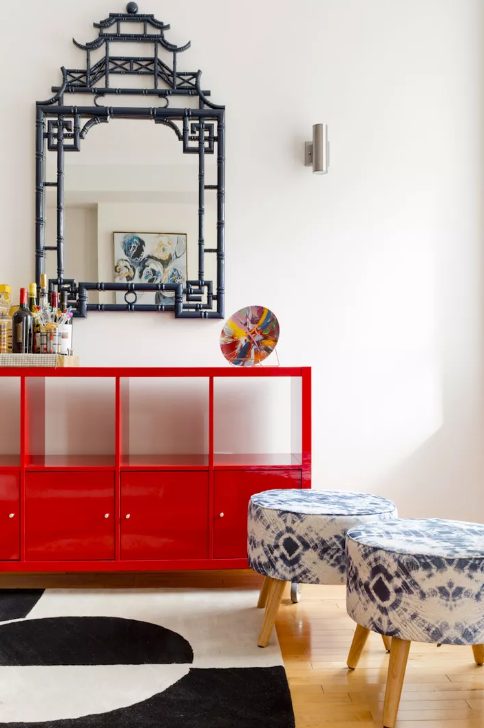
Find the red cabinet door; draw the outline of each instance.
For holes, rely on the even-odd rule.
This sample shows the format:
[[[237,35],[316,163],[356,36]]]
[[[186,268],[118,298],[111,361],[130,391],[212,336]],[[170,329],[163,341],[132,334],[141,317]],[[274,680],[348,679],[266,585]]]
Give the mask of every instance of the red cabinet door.
[[[293,470],[271,470],[251,471],[236,470],[215,472],[214,520],[214,558],[247,558],[247,521],[248,503],[251,495],[255,493],[270,489],[291,488],[300,488],[302,480],[301,472]]]
[[[195,559],[208,557],[208,473],[196,471],[179,471],[147,472],[136,471],[131,473],[125,472],[121,474],[121,559]]]
[[[20,521],[19,506],[19,473],[11,472],[0,473],[0,560],[17,560],[20,558],[19,547],[20,540],[19,535],[19,525]]]
[[[114,534],[115,524],[114,501],[114,472],[78,471],[27,472],[25,489],[26,559],[56,561],[114,559]]]

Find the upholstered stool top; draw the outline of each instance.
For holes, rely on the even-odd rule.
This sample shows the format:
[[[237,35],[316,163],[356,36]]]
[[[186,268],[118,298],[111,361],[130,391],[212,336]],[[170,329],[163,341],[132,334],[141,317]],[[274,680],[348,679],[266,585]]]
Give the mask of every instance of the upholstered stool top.
[[[484,642],[484,525],[473,523],[435,519],[401,520],[384,524],[366,524],[347,531],[348,572],[347,595],[347,611],[357,623],[374,631],[408,640],[457,644],[479,644]]]
[[[250,566],[263,575],[282,580],[318,584],[345,584],[346,565],[345,536],[347,529],[363,523],[397,518],[397,508],[392,502],[384,498],[363,493],[335,491],[321,491],[294,489],[281,489],[262,492],[251,497],[249,505],[248,534],[248,553]]]
[[[369,515],[388,513],[394,516],[396,507],[394,503],[382,497],[365,493],[336,491],[322,491],[295,489],[280,489],[265,491],[252,496],[251,502],[263,508],[274,509],[302,515],[332,515],[336,516]]]

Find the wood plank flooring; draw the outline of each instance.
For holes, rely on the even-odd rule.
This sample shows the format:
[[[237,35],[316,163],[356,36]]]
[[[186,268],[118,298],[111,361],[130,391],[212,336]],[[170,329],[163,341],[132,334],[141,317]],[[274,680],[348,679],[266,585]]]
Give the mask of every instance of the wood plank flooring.
[[[378,635],[371,634],[356,671],[348,671],[345,662],[355,625],[345,612],[345,587],[302,586],[300,604],[292,605],[288,593],[284,596],[276,624],[293,700],[297,728],[381,728],[381,722],[388,656]],[[484,667],[476,667],[470,647],[438,646],[414,643],[411,648],[398,719],[395,728],[484,728]]]
[[[301,603],[294,605],[290,602],[288,590],[284,596],[276,624],[293,700],[297,728],[380,728],[388,658],[380,637],[371,634],[357,670],[348,672],[345,661],[355,626],[345,612],[345,587],[302,586]],[[475,666],[471,648],[426,645],[414,643],[411,648],[403,694],[396,728],[484,728],[484,667]],[[0,588],[25,587],[115,588],[158,587],[219,587],[258,588],[261,584],[261,578],[247,571],[214,571],[155,574],[21,575],[0,575]]]

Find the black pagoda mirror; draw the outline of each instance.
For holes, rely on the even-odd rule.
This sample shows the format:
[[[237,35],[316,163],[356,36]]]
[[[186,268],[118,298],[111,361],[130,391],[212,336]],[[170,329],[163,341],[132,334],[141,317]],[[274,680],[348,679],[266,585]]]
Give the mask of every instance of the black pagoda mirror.
[[[201,72],[180,70],[180,56],[191,44],[175,45],[164,38],[170,26],[138,11],[137,3],[129,2],[126,13],[113,13],[93,26],[99,31],[95,40],[82,44],[74,40],[75,46],[84,52],[82,68],[62,68],[62,84],[52,87],[53,98],[36,103],[36,230],[35,253],[37,284],[43,272],[48,275],[50,285],[67,291],[76,316],[85,317],[89,311],[173,311],[176,318],[224,318],[224,107],[211,102],[209,91],[201,88]],[[97,217],[87,225],[79,216],[83,210],[90,215],[95,207]],[[95,186],[102,202],[102,211],[92,193]],[[121,120],[126,124],[122,134],[115,130]],[[144,157],[143,169],[136,160],[138,154]],[[102,160],[105,150],[114,159]]]

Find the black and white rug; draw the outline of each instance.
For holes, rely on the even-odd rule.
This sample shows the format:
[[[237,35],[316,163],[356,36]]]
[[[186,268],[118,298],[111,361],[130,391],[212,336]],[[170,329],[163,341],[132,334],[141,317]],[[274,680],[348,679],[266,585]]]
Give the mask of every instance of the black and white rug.
[[[255,645],[263,613],[256,608],[257,595],[255,591],[228,589],[199,589],[57,590],[0,591],[0,727],[19,728],[261,728],[294,728],[294,720],[289,690],[279,648],[275,642],[263,650]]]

